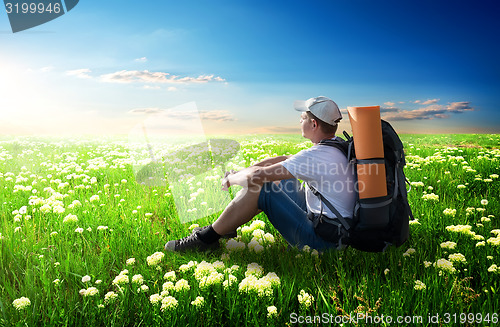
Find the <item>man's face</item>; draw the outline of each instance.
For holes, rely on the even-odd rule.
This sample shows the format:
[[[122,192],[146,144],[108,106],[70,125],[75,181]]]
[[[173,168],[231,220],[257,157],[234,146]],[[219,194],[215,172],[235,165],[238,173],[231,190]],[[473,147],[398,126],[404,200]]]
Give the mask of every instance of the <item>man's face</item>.
[[[302,112],[300,121],[301,125],[302,136],[310,139],[312,131],[313,120],[309,118],[309,117],[306,112]]]

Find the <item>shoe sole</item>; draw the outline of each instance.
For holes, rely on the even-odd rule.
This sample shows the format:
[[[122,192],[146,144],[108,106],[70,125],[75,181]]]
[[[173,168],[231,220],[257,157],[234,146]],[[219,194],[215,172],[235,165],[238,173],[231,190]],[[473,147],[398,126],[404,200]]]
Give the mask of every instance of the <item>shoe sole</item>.
[[[182,250],[183,251],[175,249],[176,240],[172,240],[167,242],[164,246],[164,250],[170,252],[184,253],[187,252],[211,252],[219,249],[220,245],[218,241],[213,243],[214,244],[207,245],[207,247],[203,249],[197,248]]]
[[[237,232],[235,231],[228,233],[221,236],[221,238],[228,239],[237,237]],[[204,229],[208,227],[206,226],[202,227],[204,228],[200,227],[194,227],[192,233],[198,232],[203,230]]]

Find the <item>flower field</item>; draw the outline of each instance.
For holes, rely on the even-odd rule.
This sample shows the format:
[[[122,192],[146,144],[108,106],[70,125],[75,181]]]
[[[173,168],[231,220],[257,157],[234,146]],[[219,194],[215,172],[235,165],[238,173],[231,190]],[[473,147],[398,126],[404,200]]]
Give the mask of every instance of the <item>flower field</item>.
[[[312,145],[299,136],[234,136],[229,152],[212,147],[207,152],[196,150],[197,156],[176,146],[135,144],[119,138],[100,139],[0,138],[0,326],[218,326],[223,325],[246,326],[321,325],[341,323],[345,326],[388,325],[456,326],[497,325],[500,312],[500,198],[500,135],[401,135],[407,158],[406,175],[410,182],[409,200],[415,219],[411,223],[410,239],[399,248],[390,248],[384,253],[365,253],[350,249],[321,253],[314,250],[290,248],[262,214],[239,229],[236,239],[221,239],[221,249],[212,252],[180,254],[163,252],[165,241],[186,236],[194,227],[209,224],[229,201],[234,191],[221,192],[219,182],[225,170],[238,170],[270,156],[292,154]],[[166,159],[151,166],[151,157]]]

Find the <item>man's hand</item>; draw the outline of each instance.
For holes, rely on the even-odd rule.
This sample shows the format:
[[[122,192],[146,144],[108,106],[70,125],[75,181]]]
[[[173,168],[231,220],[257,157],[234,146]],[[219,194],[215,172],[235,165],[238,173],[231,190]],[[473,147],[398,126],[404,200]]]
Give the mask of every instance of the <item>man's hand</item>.
[[[227,191],[231,185],[239,185],[245,188],[254,185],[261,185],[266,182],[274,181],[283,179],[294,178],[294,176],[287,171],[280,163],[288,158],[290,156],[280,156],[266,159],[259,163],[244,169],[236,172],[232,170],[225,173],[225,176],[222,180],[222,190]]]
[[[228,190],[231,185],[229,181],[229,175],[234,174],[237,172],[233,170],[229,170],[231,171],[226,171],[223,179],[222,180],[222,190],[224,191],[228,191]]]

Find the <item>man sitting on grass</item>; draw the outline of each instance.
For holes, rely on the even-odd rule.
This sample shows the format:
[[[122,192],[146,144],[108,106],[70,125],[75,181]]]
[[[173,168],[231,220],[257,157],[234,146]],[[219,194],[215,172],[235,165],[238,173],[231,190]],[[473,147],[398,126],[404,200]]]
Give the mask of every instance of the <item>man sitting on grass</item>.
[[[236,236],[235,230],[252,219],[256,215],[263,211],[273,225],[291,245],[301,248],[306,245],[317,250],[323,250],[337,247],[338,243],[326,241],[316,234],[311,216],[322,214],[331,218],[336,217],[311,190],[309,185],[319,191],[338,211],[345,218],[351,218],[355,199],[353,170],[343,152],[337,148],[318,144],[323,140],[336,139],[337,123],[343,118],[337,105],[331,99],[322,96],[302,101],[295,101],[295,109],[302,111],[300,120],[302,136],[310,140],[315,145],[292,156],[281,156],[269,158],[236,173],[227,174],[223,181],[223,187],[227,188],[233,185],[240,185],[244,187],[228,205],[219,217],[213,224],[194,230],[192,234],[179,240],[168,241],[165,245],[167,251],[183,252],[189,250],[203,251],[218,248],[221,236]],[[299,179],[307,183],[308,185],[300,184]]]

